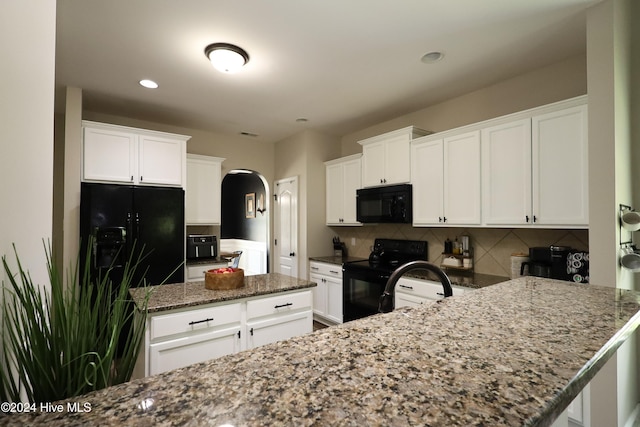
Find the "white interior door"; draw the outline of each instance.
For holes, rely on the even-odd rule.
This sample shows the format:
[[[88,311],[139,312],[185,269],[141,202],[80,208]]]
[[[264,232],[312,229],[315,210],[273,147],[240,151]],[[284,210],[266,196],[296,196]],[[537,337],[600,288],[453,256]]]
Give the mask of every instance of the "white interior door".
[[[275,182],[275,222],[274,226],[275,236],[274,246],[275,260],[274,271],[298,278],[298,209],[297,205],[298,197],[298,184],[297,177],[293,177]]]

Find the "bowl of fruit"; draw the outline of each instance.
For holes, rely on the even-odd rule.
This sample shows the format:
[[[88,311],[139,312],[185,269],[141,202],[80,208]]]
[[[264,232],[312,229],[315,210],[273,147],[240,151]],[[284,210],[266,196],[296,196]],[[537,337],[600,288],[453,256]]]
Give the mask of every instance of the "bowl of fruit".
[[[244,270],[239,268],[225,267],[205,271],[205,288],[213,290],[227,290],[240,288],[244,286]]]

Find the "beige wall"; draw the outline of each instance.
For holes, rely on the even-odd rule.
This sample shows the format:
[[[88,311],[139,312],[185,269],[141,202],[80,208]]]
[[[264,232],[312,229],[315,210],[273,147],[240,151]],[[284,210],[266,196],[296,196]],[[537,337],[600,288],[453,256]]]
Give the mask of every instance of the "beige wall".
[[[275,151],[275,158],[276,180],[297,176],[299,193],[298,197],[299,217],[298,276],[304,278],[308,277],[308,265],[307,260],[309,255],[326,255],[332,252],[331,241],[332,232],[325,224],[325,175],[323,162],[338,157],[340,149],[339,139],[313,131],[305,131],[277,143]]]
[[[12,245],[15,244],[24,268],[29,270],[34,283],[49,284],[43,241],[51,241],[52,225],[53,172],[55,44],[56,1],[26,0],[5,0],[0,3],[0,14],[7,17],[0,26],[0,37],[3,41],[2,49],[2,77],[0,81],[0,114],[2,121],[0,128],[0,183],[0,256],[6,256],[11,267],[15,269],[15,261]],[[0,281],[6,281],[4,269],[0,267]]]
[[[562,100],[586,94],[586,59],[583,54],[546,67],[534,70],[528,73],[432,106],[417,111],[344,136],[342,140],[342,156],[361,152],[361,147],[356,143],[359,140],[411,125],[435,132],[447,130]]]
[[[590,201],[590,257],[592,276],[595,283],[629,289],[636,288],[636,277],[619,267],[618,254],[620,231],[618,223],[619,204],[637,205],[639,201],[634,195],[640,191],[640,186],[634,185],[632,155],[638,144],[632,137],[631,104],[637,104],[637,81],[632,78],[631,60],[637,56],[637,50],[632,50],[631,37],[632,23],[639,20],[637,4],[632,10],[633,0],[609,0],[595,6],[588,12],[587,29],[589,113]],[[624,425],[638,403],[637,333],[622,346],[603,370],[592,382],[591,398],[592,406],[591,417],[592,425]]]

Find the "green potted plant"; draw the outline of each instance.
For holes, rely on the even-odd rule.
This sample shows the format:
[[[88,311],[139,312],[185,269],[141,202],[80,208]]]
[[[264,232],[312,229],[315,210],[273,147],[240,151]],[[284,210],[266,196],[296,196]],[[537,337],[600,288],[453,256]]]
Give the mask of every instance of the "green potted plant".
[[[17,263],[17,272],[12,271],[4,255],[2,261],[8,283],[3,282],[1,325],[0,386],[0,401],[21,401],[21,389],[31,403],[50,402],[80,395],[129,380],[132,374],[143,338],[149,291],[142,305],[137,305],[138,315],[131,309],[128,288],[145,283],[133,283],[135,273],[143,259],[142,252],[136,257],[132,256],[125,265],[121,283],[111,283],[108,273],[94,278],[90,273],[90,250],[85,256],[82,278],[79,272],[78,263],[68,275],[66,284],[53,260],[51,246],[44,245],[50,284],[50,289],[34,284],[27,270],[23,268],[14,245],[14,251]]]

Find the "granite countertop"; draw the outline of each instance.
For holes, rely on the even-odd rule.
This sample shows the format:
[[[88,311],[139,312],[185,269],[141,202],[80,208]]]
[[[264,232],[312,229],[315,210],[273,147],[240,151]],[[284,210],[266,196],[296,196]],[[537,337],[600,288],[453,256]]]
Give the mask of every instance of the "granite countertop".
[[[463,272],[450,269],[445,271],[451,281],[452,285],[475,289],[477,289],[492,285],[509,280],[509,277],[483,274],[471,272]],[[340,265],[346,262],[349,262],[365,260],[365,258],[328,256],[326,257],[310,257],[308,260]],[[420,279],[425,279],[439,281],[435,276],[428,272],[423,270],[415,270],[407,273],[402,277],[412,277]]]
[[[237,426],[272,425],[312,425],[353,426],[371,425],[492,426],[548,426],[561,413],[640,323],[640,294],[632,291],[537,278],[520,278],[413,308],[406,308],[357,320],[277,343],[108,388],[70,400],[91,403],[91,412],[22,414],[5,421],[49,425],[230,425]]]
[[[312,261],[322,262],[332,264],[341,265],[346,262],[350,262],[361,261],[365,260],[367,258],[354,257],[348,256],[344,257],[338,256],[323,256],[319,257],[309,257],[309,260]]]
[[[240,299],[313,287],[318,286],[313,282],[299,279],[277,273],[269,273],[260,275],[244,276],[244,287],[231,290],[211,290],[206,288],[204,281],[180,283],[153,286],[146,288],[130,288],[130,293],[135,303],[140,305],[148,291],[152,292],[148,302],[148,312],[152,313],[167,310]]]

